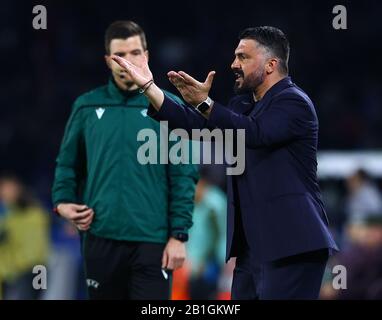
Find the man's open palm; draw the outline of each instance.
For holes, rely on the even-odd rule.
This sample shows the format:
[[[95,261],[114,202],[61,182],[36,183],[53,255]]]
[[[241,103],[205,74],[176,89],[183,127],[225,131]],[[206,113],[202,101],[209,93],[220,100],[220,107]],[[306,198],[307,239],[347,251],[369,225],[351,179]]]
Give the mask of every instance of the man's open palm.
[[[137,86],[142,87],[146,84],[151,80],[153,79],[153,76],[149,68],[147,58],[146,56],[143,56],[140,64],[136,65],[121,57],[114,55],[112,55],[112,59],[122,67],[130,76],[134,82]]]
[[[170,81],[179,91],[186,102],[194,106],[196,106],[207,98],[212,85],[213,79],[216,71],[211,71],[207,76],[205,81],[203,83],[198,81],[186,73],[182,71],[177,72],[171,71],[167,74]]]

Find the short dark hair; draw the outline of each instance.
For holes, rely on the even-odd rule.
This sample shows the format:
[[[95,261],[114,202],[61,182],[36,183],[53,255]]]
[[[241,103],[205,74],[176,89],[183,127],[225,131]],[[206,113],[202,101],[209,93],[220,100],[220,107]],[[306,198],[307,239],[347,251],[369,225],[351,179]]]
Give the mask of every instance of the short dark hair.
[[[146,38],[145,34],[143,30],[139,25],[132,21],[126,20],[121,21],[116,21],[111,24],[107,29],[105,33],[105,49],[107,54],[110,55],[110,44],[113,39],[125,39],[136,35],[140,36],[142,44],[144,50],[147,50],[147,45]]]
[[[371,180],[370,176],[366,170],[362,168],[358,168],[354,174],[355,175],[360,179],[363,181],[367,181]]]
[[[261,26],[259,27],[254,27],[248,28],[241,32],[239,36],[239,40],[246,39],[251,39],[257,41],[261,45],[269,50],[273,54],[280,59],[280,71],[284,73],[284,74],[288,74],[288,69],[289,53],[290,49],[289,42],[285,34],[279,29],[274,27],[268,26]]]

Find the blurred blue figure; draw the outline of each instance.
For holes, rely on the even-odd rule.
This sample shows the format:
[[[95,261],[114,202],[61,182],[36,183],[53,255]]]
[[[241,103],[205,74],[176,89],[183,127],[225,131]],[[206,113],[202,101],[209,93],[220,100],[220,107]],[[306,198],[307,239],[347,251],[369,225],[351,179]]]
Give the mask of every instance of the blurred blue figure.
[[[197,185],[195,197],[195,205],[193,217],[193,225],[190,231],[190,235],[188,245],[188,255],[190,270],[190,299],[215,299],[217,291],[217,284],[221,271],[225,264],[226,240],[226,196],[220,189],[210,184],[201,172],[202,177]]]
[[[68,222],[59,218],[58,216],[53,216],[52,231],[52,248],[48,263],[49,277],[48,287],[42,296],[42,299],[47,300],[65,300],[84,299],[86,298],[85,287],[81,286],[85,281],[85,280],[82,270],[83,268],[81,260],[80,238],[75,227]]]
[[[382,216],[382,197],[380,192],[377,187],[372,181],[368,175],[363,169],[359,169],[347,179],[347,185],[349,192],[347,202],[347,206],[348,224],[363,224],[366,218],[368,218],[373,215],[376,216]]]

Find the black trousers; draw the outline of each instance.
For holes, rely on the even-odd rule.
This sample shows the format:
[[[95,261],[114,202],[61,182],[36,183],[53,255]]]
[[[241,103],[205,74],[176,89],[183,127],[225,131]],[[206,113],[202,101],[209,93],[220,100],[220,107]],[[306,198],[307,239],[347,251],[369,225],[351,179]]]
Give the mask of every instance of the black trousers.
[[[296,255],[265,263],[254,263],[251,258],[248,248],[237,257],[234,271],[231,297],[236,300],[249,300],[253,299],[270,300],[289,300],[296,299],[301,300],[306,299],[313,300],[318,299],[322,280],[329,254],[327,249],[319,250]]]
[[[91,234],[88,231],[83,237],[82,242],[85,270],[89,299],[121,299],[142,300],[166,300],[170,299],[172,276],[171,271],[162,272],[161,265],[162,255],[166,244],[140,242],[120,241],[102,238]]]

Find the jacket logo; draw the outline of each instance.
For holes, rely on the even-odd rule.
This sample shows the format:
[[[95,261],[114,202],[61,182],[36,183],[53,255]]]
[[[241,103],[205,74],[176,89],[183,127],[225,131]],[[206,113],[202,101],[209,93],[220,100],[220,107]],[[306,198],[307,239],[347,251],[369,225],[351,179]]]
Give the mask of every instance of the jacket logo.
[[[147,109],[145,109],[141,111],[141,114],[145,117],[147,117]]]
[[[99,287],[99,282],[95,281],[97,280],[90,279],[86,279],[87,285],[88,287],[92,287],[96,289]]]
[[[105,110],[105,108],[98,108],[95,110],[97,115],[98,119],[101,119],[103,114]]]

